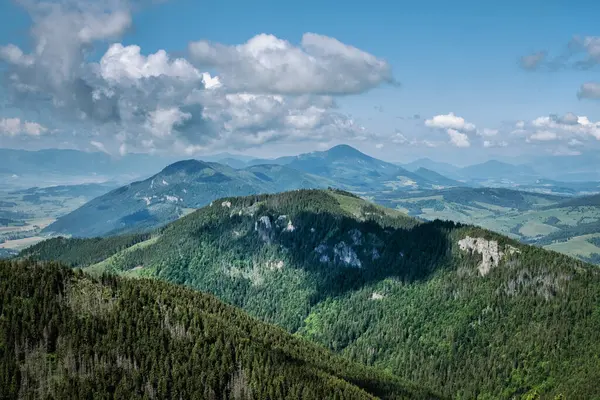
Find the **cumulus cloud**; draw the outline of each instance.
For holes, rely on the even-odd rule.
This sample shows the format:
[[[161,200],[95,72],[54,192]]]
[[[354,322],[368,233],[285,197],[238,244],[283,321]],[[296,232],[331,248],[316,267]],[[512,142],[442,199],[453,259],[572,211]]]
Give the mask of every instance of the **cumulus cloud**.
[[[522,127],[517,133],[522,135],[526,135],[529,142],[552,141],[561,141],[569,143],[571,145],[578,145],[589,139],[595,139],[600,140],[600,122],[591,121],[587,116],[578,116],[573,113],[567,113],[563,115],[554,115],[544,116],[536,118],[528,123],[523,122]]]
[[[33,21],[30,31],[33,45],[31,51],[25,51],[12,43],[0,47],[0,61],[6,68],[12,106],[41,112],[56,117],[55,124],[81,145],[113,153],[164,151],[191,154],[197,151],[227,147],[241,149],[276,141],[329,140],[364,140],[374,136],[357,121],[339,111],[332,95],[344,95],[363,92],[383,83],[395,83],[389,64],[366,52],[328,37],[309,33],[304,35],[299,47],[270,35],[259,35],[239,46],[229,46],[201,41],[191,43],[188,50],[193,62],[183,57],[172,57],[164,49],[149,54],[137,45],[122,45],[118,40],[132,25],[131,5],[125,0],[109,0],[100,4],[92,1],[72,0],[45,3],[22,0]],[[35,126],[22,123],[24,132],[36,132]],[[100,54],[99,60],[90,60],[90,54]]]
[[[471,145],[468,133],[476,132],[476,126],[472,123],[468,122],[463,118],[456,115],[452,112],[445,114],[437,115],[429,119],[425,120],[425,126],[436,129],[445,130],[450,140],[450,144],[451,144],[457,147],[465,148]]]
[[[171,60],[164,50],[160,50],[153,54],[146,56],[142,55],[140,47],[135,45],[125,46],[119,43],[111,45],[100,61],[100,74],[107,82],[115,84],[133,84],[145,78],[170,77],[179,79],[183,81],[192,83],[195,81],[202,80],[203,75],[186,60],[182,58]]]
[[[545,131],[538,131],[533,134],[529,136],[528,140],[533,141],[552,141],[557,139],[558,137],[557,133],[552,131],[548,131],[544,130]]]
[[[268,34],[259,34],[243,44],[232,46],[209,42],[203,40],[190,43],[188,48],[192,60],[199,66],[219,69],[222,83],[231,90],[257,93],[339,95],[362,93],[383,83],[395,83],[390,66],[387,62],[355,47],[343,43],[333,38],[312,33],[305,33],[302,38],[300,45],[296,46],[289,42]]]
[[[459,131],[474,131],[476,128],[474,124],[467,122],[464,118],[457,116],[452,112],[448,114],[442,115],[437,115],[432,118],[425,121],[425,125],[432,128],[449,129],[453,129]]]
[[[484,128],[483,130],[477,132],[479,136],[489,137],[496,136],[499,132],[499,130],[495,129]]]
[[[39,123],[27,121],[23,121],[19,118],[2,118],[0,121],[0,135],[13,136],[23,135],[32,136],[39,136],[48,131],[48,129]]]
[[[508,146],[508,142],[504,141],[496,141],[484,140],[483,145],[486,148],[495,148],[506,147]]]
[[[462,148],[470,147],[470,142],[469,138],[466,134],[462,133],[457,130],[451,128],[447,130],[447,132],[450,138],[450,141],[454,146]]]
[[[20,48],[12,44],[8,44],[8,45],[0,47],[0,60],[16,65],[23,66],[23,67],[30,66],[36,61],[33,56],[25,54],[23,52]]]
[[[589,82],[582,84],[577,94],[578,98],[596,99],[600,99],[600,83],[594,82]]]
[[[547,54],[545,51],[538,51],[520,58],[520,64],[524,69],[529,70],[534,70],[538,68],[543,62],[546,58]]]

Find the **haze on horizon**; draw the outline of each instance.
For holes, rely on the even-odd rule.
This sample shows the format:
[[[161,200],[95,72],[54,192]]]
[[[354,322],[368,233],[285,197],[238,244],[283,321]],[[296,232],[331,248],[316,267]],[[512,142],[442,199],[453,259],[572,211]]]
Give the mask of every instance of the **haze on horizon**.
[[[470,1],[393,4],[384,1],[346,3],[342,8],[333,2],[277,3],[273,1],[198,3],[192,1],[84,0],[17,0],[0,4],[0,147],[25,149],[64,148],[105,152],[116,156],[137,152],[187,158],[223,152],[272,157],[326,149],[344,142],[380,159],[405,162],[424,157],[466,165],[494,158],[526,160],[536,156],[574,156],[597,152],[600,146],[597,70],[600,59],[600,37],[596,36],[595,4],[577,8],[562,2],[531,1],[525,4],[509,1],[494,5]]]

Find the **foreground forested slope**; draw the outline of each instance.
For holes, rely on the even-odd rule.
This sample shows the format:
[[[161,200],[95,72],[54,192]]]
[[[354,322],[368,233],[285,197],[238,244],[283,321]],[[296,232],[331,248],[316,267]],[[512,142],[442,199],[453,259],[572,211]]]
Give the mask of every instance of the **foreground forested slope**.
[[[15,262],[1,261],[0,269],[0,399],[25,398],[64,399],[70,398],[161,399],[372,399],[379,397],[395,399],[436,397],[387,374],[347,361],[303,339],[294,337],[279,328],[264,324],[211,296],[155,280],[133,280],[109,276],[96,279],[50,263]]]
[[[390,209],[373,205],[342,191],[312,191],[223,199],[173,223],[126,249],[111,248],[107,239],[97,241],[93,246],[62,239],[41,243],[21,255],[30,258],[52,258],[62,248],[68,249],[73,259],[65,261],[93,272],[111,271],[122,274],[154,277],[207,291],[269,323],[273,323],[323,345],[351,359],[386,370],[453,398],[516,398],[539,395],[546,399],[565,394],[569,398],[600,398],[600,272],[598,268],[557,253],[517,243],[509,238],[478,228],[437,221],[423,223]],[[110,256],[98,263],[95,253]],[[86,250],[85,256],[77,253],[77,245]]]

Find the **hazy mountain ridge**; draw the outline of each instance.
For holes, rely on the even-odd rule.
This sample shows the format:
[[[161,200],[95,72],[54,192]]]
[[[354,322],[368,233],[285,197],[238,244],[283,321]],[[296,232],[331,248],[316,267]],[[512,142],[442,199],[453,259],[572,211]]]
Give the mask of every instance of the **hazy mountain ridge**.
[[[192,209],[203,206],[220,197],[282,191],[306,187],[326,187],[329,182],[317,177],[302,173],[283,166],[256,166],[243,170],[239,170],[217,163],[209,163],[197,160],[185,160],[171,164],[155,175],[145,180],[132,183],[112,191],[93,200],[47,227],[44,231],[57,234],[64,233],[82,237],[100,236],[116,232],[138,231],[151,229],[176,219]]]

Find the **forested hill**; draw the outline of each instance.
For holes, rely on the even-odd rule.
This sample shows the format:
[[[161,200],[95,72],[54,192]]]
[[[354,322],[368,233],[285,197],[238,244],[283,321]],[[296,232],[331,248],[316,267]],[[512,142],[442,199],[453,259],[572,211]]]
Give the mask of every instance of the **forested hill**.
[[[294,337],[280,329],[260,322],[208,295],[155,280],[133,280],[109,276],[96,279],[53,264],[1,261],[0,270],[0,399],[25,398],[61,399],[76,398],[151,399],[355,399],[433,399],[437,397],[389,375],[348,361],[300,338]]]
[[[311,190],[219,200],[126,247],[131,238],[102,239],[94,242],[59,239],[34,246],[21,256],[45,259],[60,253],[70,255],[63,260],[92,272],[111,271],[126,275],[155,277],[209,292],[267,322],[275,324],[321,344],[353,360],[384,369],[447,396],[464,399],[508,399],[539,395],[546,400],[563,394],[569,398],[596,398],[600,397],[600,269],[554,252],[520,244],[506,237],[478,228],[440,221],[419,222],[396,211],[373,205],[345,192]]]

